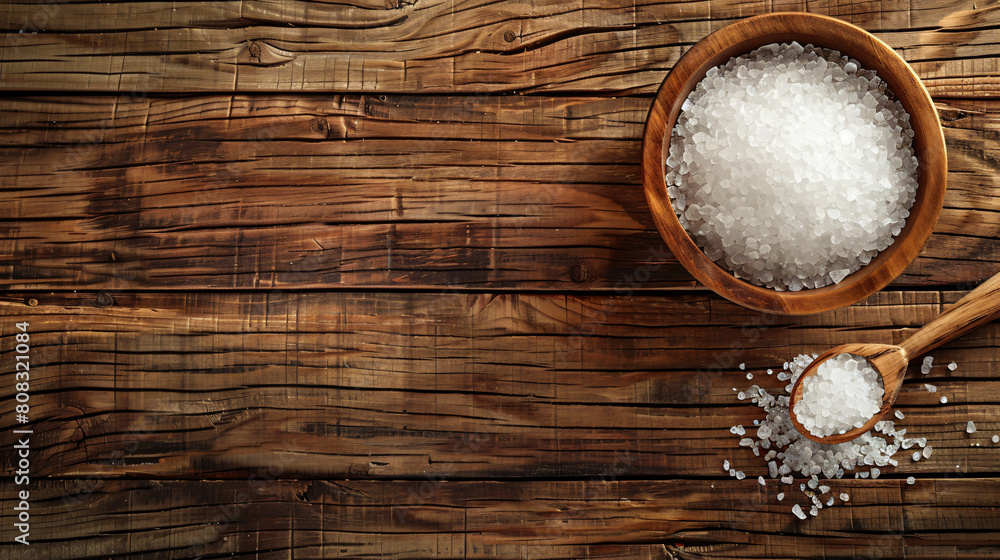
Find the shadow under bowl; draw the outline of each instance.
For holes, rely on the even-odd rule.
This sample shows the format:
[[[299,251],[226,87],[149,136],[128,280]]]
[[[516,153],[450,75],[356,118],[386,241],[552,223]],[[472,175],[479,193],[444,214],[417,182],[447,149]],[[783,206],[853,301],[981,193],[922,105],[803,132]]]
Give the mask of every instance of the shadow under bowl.
[[[946,186],[947,160],[944,139],[937,112],[929,94],[910,66],[886,44],[864,30],[835,18],[805,13],[776,13],[744,19],[712,33],[697,43],[678,61],[658,90],[647,117],[642,146],[642,170],[645,195],[657,228],[679,262],[700,282],[726,299],[755,310],[778,314],[808,314],[846,307],[880,290],[900,274],[919,253],[934,228],[941,210]],[[764,45],[792,41],[835,50],[860,62],[863,68],[875,71],[908,112],[914,133],[913,146],[918,162],[918,186],[916,198],[904,227],[891,245],[858,270],[838,283],[821,288],[796,291],[778,291],[741,280],[705,256],[679,222],[666,189],[665,166],[670,134],[680,113],[683,102],[710,69]]]

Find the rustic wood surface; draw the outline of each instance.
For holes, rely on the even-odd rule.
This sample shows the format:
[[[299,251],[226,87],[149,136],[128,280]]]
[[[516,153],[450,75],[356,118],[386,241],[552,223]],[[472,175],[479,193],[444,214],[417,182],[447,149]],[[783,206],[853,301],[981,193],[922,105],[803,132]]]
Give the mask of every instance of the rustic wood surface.
[[[0,407],[0,554],[4,559],[153,558],[983,558],[1000,558],[1000,434],[1000,324],[992,323],[938,349],[930,376],[912,364],[898,401],[907,430],[935,446],[932,458],[884,469],[880,479],[836,481],[852,500],[801,522],[790,513],[794,491],[776,481],[756,482],[768,470],[728,429],[761,417],[758,407],[738,401],[734,388],[783,385],[765,372],[793,356],[849,342],[899,343],[1000,268],[1000,67],[1000,5],[985,0],[849,1],[476,2],[387,0],[56,3],[13,0],[0,13]],[[875,33],[909,61],[934,97],[948,144],[949,186],[940,220],[921,255],[890,287],[847,309],[797,317],[771,316],[739,308],[697,285],[667,250],[654,228],[640,185],[639,146],[650,98],[679,55],[706,34],[740,18],[779,10],[805,10],[841,18]],[[30,338],[30,423],[17,423],[15,366],[18,323],[27,321]],[[13,483],[21,428],[30,430],[30,484]],[[19,490],[30,489],[30,546],[16,544]],[[721,470],[727,458],[748,475],[736,481]]]

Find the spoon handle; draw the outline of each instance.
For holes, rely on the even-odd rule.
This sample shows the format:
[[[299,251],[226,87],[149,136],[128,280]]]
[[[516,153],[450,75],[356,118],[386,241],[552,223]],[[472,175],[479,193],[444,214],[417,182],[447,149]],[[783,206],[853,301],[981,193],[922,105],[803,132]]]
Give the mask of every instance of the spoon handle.
[[[987,280],[962,298],[958,302],[900,344],[908,359],[921,355],[963,334],[1000,316],[1000,273]]]

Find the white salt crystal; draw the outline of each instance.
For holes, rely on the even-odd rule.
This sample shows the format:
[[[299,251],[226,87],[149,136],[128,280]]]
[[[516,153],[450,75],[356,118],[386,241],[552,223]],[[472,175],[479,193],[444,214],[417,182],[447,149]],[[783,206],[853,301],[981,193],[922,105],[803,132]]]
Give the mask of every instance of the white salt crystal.
[[[925,459],[931,457],[933,450],[932,446],[928,445],[926,445],[922,450],[922,454]]]
[[[933,360],[933,356],[926,356],[922,362],[921,369],[921,373],[925,374],[929,374],[932,367]]]
[[[782,492],[780,493],[778,493],[777,496],[776,495],[778,501],[782,501],[784,498],[785,494]]]
[[[992,438],[992,442],[995,443],[1000,443],[1000,435],[994,435]]]
[[[895,416],[896,418],[901,420],[905,418],[904,413],[900,410],[897,409],[895,412]]]
[[[827,507],[835,505],[834,504],[834,500],[835,500],[833,496],[832,495],[826,503]]]
[[[951,371],[955,371],[958,367],[957,363],[955,362],[950,362],[947,367]]]
[[[912,460],[916,462],[917,461],[919,461],[921,457],[921,452],[919,451],[917,451],[912,454]]]
[[[969,420],[967,424],[966,429],[966,433],[971,434],[976,432],[976,427],[973,421]]]
[[[798,504],[794,504],[792,508],[792,513],[798,518],[803,520],[807,518],[806,515]]]
[[[730,464],[729,460],[724,460],[723,465],[723,469],[728,472],[730,468]]]
[[[933,393],[937,391],[937,387],[935,385],[929,384],[924,384],[924,386],[928,392]]]
[[[840,500],[844,502],[849,502],[850,498],[849,494],[845,493],[841,493],[839,496]]]
[[[754,448],[768,449],[765,459],[770,476],[779,476],[782,484],[794,484],[793,472],[809,479],[799,486],[817,509],[824,505],[818,497],[830,488],[817,482],[822,478],[842,478],[849,472],[854,472],[856,478],[874,478],[881,475],[880,469],[888,465],[897,466],[899,462],[891,457],[902,447],[924,446],[923,456],[927,457],[926,438],[905,438],[906,430],[896,429],[892,420],[880,420],[875,427],[876,431],[868,432],[854,440],[834,445],[819,444],[803,436],[795,430],[789,415],[787,394],[771,395],[764,389],[754,385],[745,392],[755,396],[755,404],[767,414],[758,427],[758,441]],[[817,356],[804,354],[796,357],[784,366],[793,384],[803,371]],[[767,440],[760,438],[760,429],[770,430]],[[864,472],[856,470],[867,465],[872,467]]]
[[[745,363],[740,363],[739,365],[739,369],[741,370],[745,370]]]
[[[913,476],[909,476],[908,478],[907,476],[906,482],[908,485],[912,485],[915,484],[915,479]]]
[[[948,401],[947,397],[946,396],[942,396],[940,399],[940,403],[942,404],[946,404]]]
[[[753,375],[752,373],[748,373],[747,372],[746,377],[748,380],[752,380],[753,379]]]
[[[818,516],[819,511],[818,507],[814,505],[814,506],[811,507],[809,512],[811,516],[816,517],[814,516]]]
[[[812,434],[819,437],[845,433],[851,429],[863,426],[881,409],[884,392],[880,376],[864,358],[844,353],[831,358],[819,365],[815,374],[802,381],[802,396],[796,403],[794,411],[801,424]]]
[[[668,191],[681,224],[707,256],[742,279],[778,290],[813,289],[841,281],[890,244],[903,227],[916,195],[917,169],[908,114],[875,77],[835,51],[791,44],[767,45],[710,70],[685,101],[670,139],[666,170]]]
[[[744,472],[742,471],[736,471],[735,476],[736,480],[743,480],[746,476]]]
[[[766,482],[763,476],[759,476],[758,479],[759,484],[763,486],[767,485],[766,484]]]

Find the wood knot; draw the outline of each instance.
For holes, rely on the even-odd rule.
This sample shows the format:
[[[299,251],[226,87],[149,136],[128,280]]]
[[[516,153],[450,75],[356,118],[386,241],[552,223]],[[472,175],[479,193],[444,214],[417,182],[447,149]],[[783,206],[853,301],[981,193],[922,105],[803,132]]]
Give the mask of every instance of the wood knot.
[[[250,42],[248,49],[249,55],[253,58],[260,59],[261,53],[261,49],[260,45],[256,42]]]
[[[517,37],[517,36],[515,32],[511,30],[506,30],[508,31],[505,31],[503,36],[505,41],[509,43],[509,42],[513,42]]]
[[[577,283],[581,283],[586,281],[589,277],[589,272],[586,265],[576,265],[572,267],[570,272],[572,280]]]
[[[114,304],[114,298],[109,294],[101,292],[97,297],[97,303],[98,307],[108,307]]]
[[[31,307],[36,307],[38,304],[38,300],[34,298],[29,298],[31,299],[27,299],[26,304]]]
[[[310,125],[312,130],[317,133],[325,135],[329,134],[330,127],[329,123],[326,118],[316,117],[318,118],[313,118]]]

